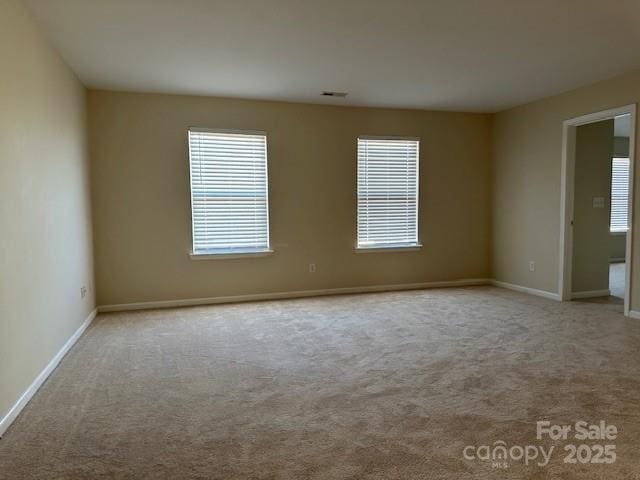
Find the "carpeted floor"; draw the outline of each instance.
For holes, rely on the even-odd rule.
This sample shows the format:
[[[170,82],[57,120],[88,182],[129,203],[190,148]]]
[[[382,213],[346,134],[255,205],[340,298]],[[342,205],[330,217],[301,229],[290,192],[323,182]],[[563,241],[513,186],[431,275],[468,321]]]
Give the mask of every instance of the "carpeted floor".
[[[100,315],[0,441],[0,478],[9,479],[411,479],[634,479],[640,476],[640,321],[625,319],[612,305],[577,302],[560,303],[491,287],[479,287],[331,297]],[[509,457],[506,465],[462,457],[466,446],[494,445],[499,440],[509,447],[530,445],[556,448],[547,467]],[[616,440],[594,441],[536,439],[536,420],[562,424],[603,421],[618,428]],[[617,458],[613,464],[564,464],[568,444],[614,444]]]

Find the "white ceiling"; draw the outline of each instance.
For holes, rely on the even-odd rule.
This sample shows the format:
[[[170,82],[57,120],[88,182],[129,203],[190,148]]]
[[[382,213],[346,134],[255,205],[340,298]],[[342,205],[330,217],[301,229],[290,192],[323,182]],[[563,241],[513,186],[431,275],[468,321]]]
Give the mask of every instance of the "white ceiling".
[[[496,111],[607,78],[640,67],[640,27],[640,1],[636,0],[25,0],[71,67],[88,87],[120,90],[244,97],[334,104],[383,106],[472,111]],[[349,91],[347,99],[319,97],[322,90]]]

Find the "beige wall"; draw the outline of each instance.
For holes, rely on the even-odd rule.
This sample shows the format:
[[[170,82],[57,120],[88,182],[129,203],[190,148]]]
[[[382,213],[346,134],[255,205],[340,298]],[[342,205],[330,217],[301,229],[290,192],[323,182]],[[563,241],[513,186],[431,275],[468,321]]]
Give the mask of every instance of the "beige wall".
[[[90,91],[89,106],[98,305],[384,284],[394,284],[487,277],[489,273],[489,194],[491,122],[490,115],[340,107],[199,97]],[[270,257],[200,261],[190,260],[190,205],[186,135],[188,126],[264,130],[268,135],[271,240],[276,252]],[[419,233],[424,246],[420,252],[355,253],[356,137],[361,134],[417,136],[421,138],[420,222]],[[317,273],[308,273],[308,263],[317,263]]]
[[[617,262],[624,261],[626,253],[626,236],[625,232],[620,234],[610,234],[609,239],[609,255],[610,261],[615,261]]]
[[[561,158],[562,136],[562,120],[636,102],[640,99],[640,70],[603,82],[496,114],[494,126],[493,207],[493,270],[497,280],[558,293]],[[632,272],[635,288],[632,295],[632,307],[640,309],[640,272]],[[536,260],[536,272],[530,272],[528,268],[528,260]],[[633,262],[640,261],[640,249],[634,247]],[[640,178],[636,176],[636,190]],[[640,198],[636,198],[636,209]],[[636,237],[636,245],[640,238]]]
[[[572,292],[604,291],[609,289],[609,271],[610,251],[608,247],[611,237],[609,229],[610,212],[611,162],[613,156],[614,120],[609,120],[576,127],[574,205],[573,253],[572,268]],[[594,197],[600,197],[605,201],[601,208],[594,208]]]
[[[627,157],[629,154],[629,137],[614,137],[614,156],[623,157]]]
[[[0,232],[0,420],[94,308],[90,208],[89,202],[85,90],[40,34],[26,10],[18,0],[0,0]],[[83,284],[89,288],[89,295],[81,300],[80,288]]]

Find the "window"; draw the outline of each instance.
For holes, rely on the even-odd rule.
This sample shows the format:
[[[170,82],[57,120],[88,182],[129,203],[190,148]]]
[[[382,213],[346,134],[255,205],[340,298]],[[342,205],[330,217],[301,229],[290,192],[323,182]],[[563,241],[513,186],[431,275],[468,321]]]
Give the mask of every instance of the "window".
[[[418,175],[419,139],[411,139],[360,137],[358,141],[357,190],[357,249],[379,248],[410,247],[419,246],[418,239]]]
[[[627,232],[628,228],[628,205],[629,183],[629,158],[613,157],[612,162],[611,191],[611,205],[610,232],[615,233]]]
[[[266,135],[262,132],[242,132],[216,131],[190,128],[189,133],[189,147],[191,190],[193,255],[257,253],[269,251],[267,161]]]

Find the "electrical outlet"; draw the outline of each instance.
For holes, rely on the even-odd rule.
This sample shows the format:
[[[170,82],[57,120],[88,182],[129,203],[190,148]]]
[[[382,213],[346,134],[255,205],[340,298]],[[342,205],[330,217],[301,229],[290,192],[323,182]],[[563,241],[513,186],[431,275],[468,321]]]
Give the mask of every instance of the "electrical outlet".
[[[316,271],[316,264],[314,263],[310,263],[309,266],[309,273],[315,273]]]
[[[535,261],[529,261],[529,270],[530,272],[534,272],[535,270]]]
[[[84,299],[87,293],[87,289],[86,286],[82,286],[80,289],[81,297],[82,298]]]

